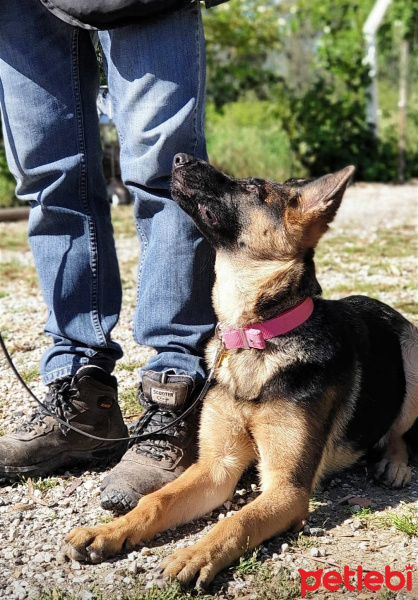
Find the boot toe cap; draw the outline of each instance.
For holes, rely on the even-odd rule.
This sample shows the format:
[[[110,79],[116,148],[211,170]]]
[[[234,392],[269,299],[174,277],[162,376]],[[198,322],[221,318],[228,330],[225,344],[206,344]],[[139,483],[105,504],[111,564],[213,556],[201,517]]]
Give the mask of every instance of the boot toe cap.
[[[100,503],[102,508],[119,513],[125,513],[135,508],[141,496],[141,495],[132,488],[125,482],[123,486],[111,484],[103,488],[100,495]]]

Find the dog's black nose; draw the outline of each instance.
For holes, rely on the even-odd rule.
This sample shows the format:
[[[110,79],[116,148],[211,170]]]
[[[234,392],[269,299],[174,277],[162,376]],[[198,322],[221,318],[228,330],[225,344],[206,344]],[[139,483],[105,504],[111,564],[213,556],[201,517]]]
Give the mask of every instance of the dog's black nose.
[[[174,168],[179,167],[181,167],[187,164],[193,160],[193,157],[187,154],[183,153],[180,153],[176,154],[173,160],[173,166]]]

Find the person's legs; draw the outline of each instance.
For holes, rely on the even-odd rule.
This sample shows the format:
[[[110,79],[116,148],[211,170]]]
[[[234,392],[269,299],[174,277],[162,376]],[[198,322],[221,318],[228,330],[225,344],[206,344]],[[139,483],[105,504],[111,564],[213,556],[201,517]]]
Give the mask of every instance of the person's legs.
[[[139,267],[137,303],[134,325],[135,338],[138,343],[152,346],[158,352],[144,368],[160,372],[170,369],[179,374],[188,374],[196,381],[205,378],[203,355],[204,343],[212,332],[215,320],[210,295],[213,278],[213,252],[191,220],[173,201],[169,191],[171,167],[174,155],[181,150],[206,159],[204,131],[205,55],[198,2],[185,9],[138,25],[99,33],[107,70],[109,89],[114,106],[115,118],[120,139],[122,176],[135,200],[135,219],[141,243],[141,255]]]
[[[49,315],[45,330],[55,342],[42,359],[42,377],[46,384],[63,376],[74,374],[81,365],[96,364],[111,372],[122,351],[110,338],[110,333],[117,321],[121,302],[121,286],[110,218],[110,210],[101,163],[101,150],[96,105],[98,70],[94,49],[88,32],[64,24],[38,3],[25,0],[21,3],[9,3],[2,8],[0,22],[0,70],[3,129],[9,166],[17,180],[17,197],[30,203],[29,238]]]
[[[204,130],[205,56],[199,3],[195,2],[184,10],[147,21],[142,25],[122,28],[99,34],[107,68],[109,91],[113,100],[121,147],[121,167],[123,179],[135,198],[135,218],[141,242],[141,254],[138,273],[138,291],[134,327],[135,340],[139,343],[154,347],[158,352],[141,371],[140,401],[146,410],[135,433],[150,433],[148,441],[133,442],[132,447],[103,483],[102,506],[122,511],[133,507],[140,496],[160,487],[180,474],[196,458],[197,413],[193,414],[162,434],[152,435],[152,431],[172,421],[193,400],[206,375],[203,355],[205,343],[214,330],[215,318],[211,302],[211,289],[213,281],[213,251],[187,215],[181,211],[171,198],[169,189],[171,168],[174,155],[180,151],[206,158]]]
[[[67,25],[53,16],[38,2],[23,0],[19,3],[11,2],[2,6],[0,18],[0,102],[5,143],[9,166],[17,181],[16,193],[21,200],[30,202],[29,238],[48,314],[45,332],[52,337],[54,344],[43,356],[41,370],[44,383],[58,386],[62,395],[61,381],[74,375],[81,369],[91,369],[72,381],[80,393],[94,384],[95,374],[101,379],[114,403],[116,382],[110,374],[122,353],[120,347],[111,340],[111,332],[117,321],[121,302],[121,286],[110,218],[110,211],[101,164],[101,151],[96,105],[98,70],[94,49],[89,33]],[[48,443],[48,436],[42,435],[37,425],[31,428],[30,439],[5,436],[1,439],[0,469],[5,464],[10,469],[19,467],[19,461],[28,461],[39,450],[22,450],[27,442],[31,444],[36,439]],[[107,426],[100,430],[103,437],[116,437],[126,433],[119,410],[112,409],[118,424],[110,436]],[[56,394],[49,393],[48,402],[56,403]],[[51,421],[51,436],[59,435]],[[79,435],[81,449],[89,447]],[[96,400],[101,394],[99,388],[92,394]],[[90,446],[100,446],[100,442],[90,442]],[[17,462],[14,466],[10,463],[12,455]],[[70,413],[68,401],[63,410]],[[10,454],[9,441],[15,450]]]

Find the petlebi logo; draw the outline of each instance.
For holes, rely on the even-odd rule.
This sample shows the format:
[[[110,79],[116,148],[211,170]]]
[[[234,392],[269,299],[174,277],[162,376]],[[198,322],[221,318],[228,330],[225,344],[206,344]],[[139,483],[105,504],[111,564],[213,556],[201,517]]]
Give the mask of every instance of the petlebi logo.
[[[362,566],[358,566],[357,570],[351,569],[346,565],[343,570],[342,574],[336,571],[328,571],[324,574],[324,569],[319,569],[315,571],[306,571],[303,569],[299,569],[299,573],[301,577],[301,594],[304,598],[307,592],[317,590],[322,585],[327,591],[338,591],[343,587],[350,591],[361,591],[364,589],[371,592],[378,591],[385,585],[390,591],[398,591],[402,589],[412,591],[412,573],[414,566],[408,563],[405,567],[405,574],[400,571],[392,570],[390,566],[385,566],[384,573],[377,571],[364,571]]]

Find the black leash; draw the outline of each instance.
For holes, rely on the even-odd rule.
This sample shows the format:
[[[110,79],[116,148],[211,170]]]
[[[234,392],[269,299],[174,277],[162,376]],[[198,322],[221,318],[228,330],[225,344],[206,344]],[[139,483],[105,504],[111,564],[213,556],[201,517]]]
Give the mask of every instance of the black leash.
[[[126,441],[134,439],[147,439],[168,429],[187,417],[205,397],[213,380],[215,367],[222,352],[221,346],[214,361],[214,365],[210,371],[207,379],[200,393],[190,406],[181,414],[163,427],[146,434],[135,435],[122,438],[103,438],[84,432],[73,426],[59,417],[40,401],[28,386],[19,373],[14,364],[7,349],[0,331],[0,345],[3,352],[9,365],[19,382],[29,394],[46,413],[47,415],[52,417],[61,425],[89,438],[101,441],[115,442],[118,441]]]

